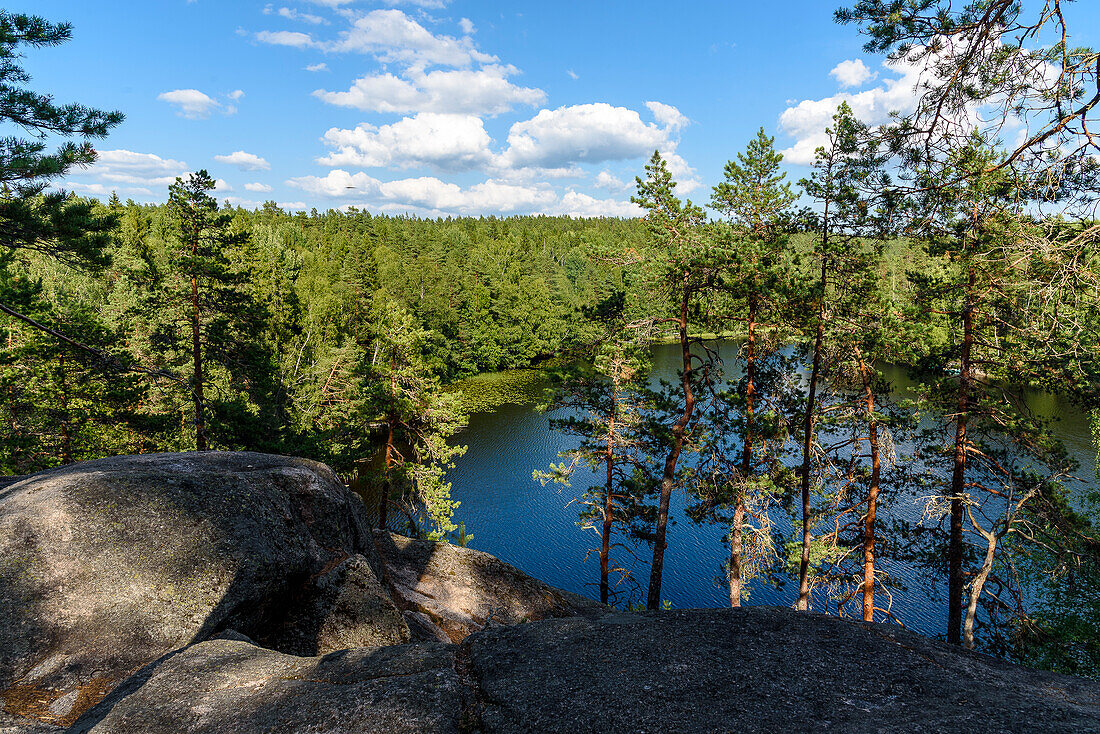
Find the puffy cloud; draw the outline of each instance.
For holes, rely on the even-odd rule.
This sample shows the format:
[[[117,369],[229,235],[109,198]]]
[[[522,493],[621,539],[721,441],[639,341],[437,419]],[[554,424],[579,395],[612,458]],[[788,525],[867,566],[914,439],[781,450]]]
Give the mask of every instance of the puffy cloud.
[[[270,170],[271,166],[264,158],[242,150],[226,155],[215,155],[214,160],[223,163],[235,166],[241,170],[247,171]]]
[[[603,103],[596,103],[563,107],[553,110],[543,110],[529,120],[516,123],[511,127],[508,137],[508,149],[503,156],[509,165],[518,167],[532,166],[553,168],[576,162],[598,163],[604,161],[632,159],[643,156],[667,143],[667,132],[651,123],[644,123],[636,111]]]
[[[276,10],[273,5],[269,4],[262,10],[266,15],[276,14],[289,20],[303,22],[316,25],[327,24],[329,21],[322,17],[312,14],[299,12],[298,10],[286,7],[280,7]]]
[[[597,188],[613,191],[624,191],[631,187],[631,186],[612,174],[606,170],[602,170],[596,177],[593,184]]]
[[[354,19],[351,28],[341,34],[341,40],[328,46],[329,50],[359,52],[373,55],[383,62],[399,62],[421,66],[439,65],[457,67],[467,66],[475,61],[482,63],[496,61],[495,57],[479,52],[468,38],[457,39],[449,36],[435,35],[400,10],[380,10],[371,11]]]
[[[487,164],[491,157],[489,146],[491,141],[481,119],[473,116],[431,113],[419,113],[415,117],[405,118],[395,123],[378,127],[364,123],[352,130],[333,128],[325,132],[324,141],[337,151],[317,160],[323,164],[333,166],[383,167],[392,166],[403,168],[426,165],[445,170],[465,170]]]
[[[379,184],[378,180],[361,172],[352,174],[340,169],[331,170],[325,177],[307,176],[288,179],[286,184],[314,195],[329,198],[352,198],[361,199],[376,191]]]
[[[449,0],[383,0],[384,4],[392,6],[403,4],[407,4],[427,9],[441,9],[447,6]],[[314,3],[332,8],[338,8],[355,3],[358,0],[312,0]]]
[[[393,113],[429,112],[496,115],[507,111],[518,105],[540,105],[547,97],[542,90],[517,86],[508,81],[508,77],[518,72],[514,66],[490,65],[479,69],[437,70],[426,73],[411,68],[404,79],[389,73],[360,77],[347,92],[333,92],[317,89],[313,94],[327,103],[374,112]]]
[[[889,121],[891,111],[906,114],[915,109],[919,93],[917,89],[923,67],[919,65],[895,65],[887,64],[883,67],[901,76],[883,79],[877,86],[860,92],[844,92],[818,100],[805,100],[785,110],[780,116],[779,123],[782,130],[795,139],[794,144],[781,152],[788,162],[807,166],[813,162],[815,148],[827,144],[825,131],[841,102],[848,102],[856,117],[868,125],[880,125]]]
[[[161,157],[151,153],[141,153],[122,149],[97,151],[97,160],[91,171],[109,171],[115,173],[125,173],[138,176],[161,175],[172,174],[177,175],[186,170],[187,164],[181,161]]]
[[[476,33],[476,28],[473,22],[468,18],[462,17],[458,23],[464,34],[468,36]]]
[[[304,67],[306,71],[315,72],[328,71],[327,63],[322,62],[314,64],[308,65]]]
[[[258,193],[266,193],[272,191],[274,187],[258,182],[251,182],[244,185],[245,190]]]
[[[555,201],[557,196],[550,190],[533,186],[525,186],[490,180],[464,189],[453,183],[444,182],[436,178],[423,177],[389,182],[380,185],[379,190],[383,199],[392,202],[407,203],[425,209],[470,214],[489,212],[512,213],[523,213],[541,210]]]
[[[628,218],[642,216],[645,210],[632,202],[607,199],[598,199],[583,193],[569,190],[562,197],[559,203],[553,207],[551,212],[576,217],[617,217]]]
[[[678,131],[690,123],[689,119],[673,106],[654,101],[647,101],[645,104],[657,122],[665,127],[672,132]]]
[[[660,151],[669,170],[677,184],[677,194],[689,194],[701,186],[696,170],[689,165],[684,158],[671,149]]]
[[[97,183],[68,182],[65,187],[75,192],[95,197],[101,196],[108,197],[113,193],[123,196],[153,197],[155,195],[153,191],[144,187],[122,187]]]
[[[214,185],[214,191],[219,194],[227,192],[231,192],[235,190],[228,182],[220,178],[215,180]]]
[[[229,93],[227,96],[230,100],[234,101],[238,101],[246,95],[242,90],[238,89]]]
[[[862,86],[865,82],[877,76],[859,59],[842,61],[830,71],[830,75],[836,79],[842,88]]]
[[[127,184],[145,187],[165,187],[173,183],[177,177],[183,175],[187,169],[187,164],[181,161],[163,158],[152,153],[142,153],[121,149],[98,151],[96,164],[82,171],[78,176],[88,176],[113,184]]]
[[[314,47],[320,45],[308,34],[295,31],[261,31],[255,34],[256,40],[266,44],[272,45],[287,46],[295,48],[305,48]]]
[[[113,191],[122,196],[144,198],[153,198],[158,190],[162,197],[166,187],[172,184],[178,176],[184,175],[188,168],[186,163],[169,158],[163,158],[154,154],[117,149],[97,152],[98,159],[95,164],[74,174],[65,183],[65,187],[93,196],[108,195]]]
[[[312,194],[329,198],[369,202],[389,211],[402,210],[418,210],[425,213],[479,214],[484,213],[522,213],[547,211],[557,200],[556,194],[547,187],[534,185],[521,185],[494,180],[488,180],[467,188],[432,177],[421,177],[382,182],[363,173],[352,174],[337,168],[324,177],[309,176],[290,179],[287,184]]]
[[[177,107],[177,113],[185,118],[192,119],[206,118],[214,111],[222,107],[215,99],[196,89],[178,89],[159,94],[157,99],[173,105]]]

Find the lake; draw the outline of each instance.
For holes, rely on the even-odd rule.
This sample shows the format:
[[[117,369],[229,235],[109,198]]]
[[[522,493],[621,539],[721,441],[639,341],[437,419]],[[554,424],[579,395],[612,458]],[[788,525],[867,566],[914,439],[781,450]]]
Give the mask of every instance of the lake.
[[[542,397],[545,380],[542,372],[525,370],[479,376],[457,384],[477,407],[456,439],[470,448],[447,476],[452,484],[452,498],[461,502],[454,516],[473,537],[470,547],[486,551],[557,587],[598,599],[599,560],[597,532],[577,527],[578,506],[574,501],[585,487],[600,481],[581,471],[574,475],[572,488],[540,484],[531,473],[559,460],[558,453],[574,446],[576,440],[551,430],[548,416],[533,408]],[[672,497],[662,595],[674,608],[729,606],[723,566],[729,551],[722,541],[725,529],[719,525],[694,523],[685,516],[686,493],[677,490]],[[893,592],[892,613],[906,626],[929,635],[943,635],[946,624],[946,583],[927,583],[927,573],[883,560],[883,569],[907,583],[907,589]],[[1061,418],[1055,430],[1082,467],[1078,474],[1093,480],[1094,450],[1087,417],[1061,397],[1035,392],[1028,397],[1031,408],[1042,416]],[[780,589],[758,581],[750,583],[747,604],[792,605],[798,595],[796,578]],[[912,519],[919,518],[922,505],[914,494],[884,485],[883,498],[888,513]],[[613,561],[632,568],[642,594],[636,601],[643,603],[649,575],[650,546],[637,545],[637,561],[624,551],[613,549]],[[654,379],[675,380],[679,360],[678,345],[661,345],[654,348]],[[720,350],[727,370],[737,373],[737,345],[728,341]],[[889,376],[902,394],[913,384],[903,369],[891,369]],[[813,598],[815,611],[836,613],[822,590]]]

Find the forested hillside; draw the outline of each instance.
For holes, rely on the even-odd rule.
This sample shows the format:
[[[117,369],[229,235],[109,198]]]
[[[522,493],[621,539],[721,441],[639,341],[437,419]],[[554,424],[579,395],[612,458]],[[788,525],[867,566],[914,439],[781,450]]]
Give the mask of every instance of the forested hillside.
[[[1100,82],[1098,52],[1001,47],[1022,11],[1006,0],[928,15],[933,4],[863,0],[836,19],[864,25],[869,49],[914,62],[941,52],[911,116],[869,125],[844,101],[836,107],[804,178],[792,182],[773,138],[761,127],[695,203],[677,193],[676,158],[656,150],[638,173],[631,201],[645,213],[637,219],[532,216],[425,219],[346,210],[287,212],[273,202],[251,211],[216,199],[217,180],[204,169],[175,178],[158,204],[89,199],[50,189],[67,171],[96,162],[96,140],[123,118],[15,87],[0,109],[34,138],[0,140],[0,329],[0,472],[17,474],[112,454],[223,449],[299,455],[330,463],[347,477],[361,471],[377,495],[380,526],[393,505],[423,509],[437,539],[456,530],[446,473],[462,453],[463,406],[443,384],[478,373],[539,365],[556,356],[548,408],[565,410],[552,425],[579,439],[560,464],[532,468],[541,480],[568,483],[579,466],[599,473],[599,484],[582,489],[581,523],[599,533],[602,600],[613,602],[609,579],[624,539],[652,550],[646,607],[658,609],[674,492],[686,497],[689,519],[721,528],[730,606],[740,606],[752,583],[798,582],[797,609],[810,610],[815,589],[824,589],[839,613],[893,621],[884,555],[900,558],[946,582],[946,640],[974,647],[985,626],[989,649],[1064,671],[1092,673],[1100,657],[1096,629],[1100,567],[1090,466],[1081,467],[1025,398],[1027,388],[1065,396],[1083,413],[1100,416],[1100,235],[1096,143],[1086,124],[1100,94],[1067,118],[1062,113]],[[69,27],[0,11],[0,70],[17,85],[27,81],[14,48],[62,44]],[[999,124],[968,117],[978,104],[1038,126],[1010,149]],[[651,347],[660,340],[676,344],[675,381],[651,381]],[[921,520],[887,524],[879,508],[920,493]],[[885,366],[906,368],[917,385],[900,399]],[[737,336],[737,358],[722,361],[719,336]],[[939,45],[945,34],[976,50],[953,56]],[[46,153],[50,134],[79,140]],[[1034,35],[1056,15],[1011,31]],[[1062,66],[1059,82],[1035,71]]]

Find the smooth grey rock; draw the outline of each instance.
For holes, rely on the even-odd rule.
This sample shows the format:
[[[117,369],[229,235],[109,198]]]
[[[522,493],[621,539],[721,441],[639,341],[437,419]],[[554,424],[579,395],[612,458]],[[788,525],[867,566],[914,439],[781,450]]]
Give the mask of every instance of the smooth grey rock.
[[[483,732],[595,732],[608,733],[829,731],[834,732],[1042,732],[1049,734],[1100,731],[1100,683],[1027,669],[881,624],[863,624],[785,609],[756,607],[733,610],[691,610],[550,620],[528,625],[491,628],[471,635],[464,644],[477,688]]]
[[[13,716],[0,711],[0,734],[60,734],[63,730],[62,728],[42,722]]]
[[[82,716],[68,732],[72,734],[151,734],[159,732],[187,732],[191,734],[255,734],[281,732],[392,734],[442,732],[456,732],[462,709],[461,684],[453,668],[452,647],[445,645],[403,645],[371,650],[361,649],[338,651],[322,657],[295,657],[236,641],[216,640],[197,644],[152,665],[136,677],[142,680],[136,689],[126,683]]]
[[[323,655],[333,651],[356,647],[377,647],[401,644],[411,640],[410,630],[401,612],[396,609],[388,593],[375,576],[367,559],[360,554],[346,559],[316,581],[308,598],[295,605],[294,611],[278,629],[262,638],[265,646],[298,655]]]
[[[375,532],[375,540],[394,599],[402,610],[417,612],[438,628],[453,642],[459,642],[471,633],[492,624],[508,625],[549,618],[579,615],[598,615],[608,612],[608,607],[592,600],[551,587],[487,553],[446,543],[412,539],[388,532]]]
[[[57,699],[78,690],[82,693],[69,715],[42,714],[45,721],[63,721],[76,716],[132,672],[169,651],[209,637],[228,627],[276,648],[280,639],[265,639],[276,629],[301,652],[309,646],[308,634],[320,635],[311,644],[330,648],[341,635],[365,642],[373,633],[350,632],[355,625],[371,626],[371,620],[344,614],[356,606],[353,590],[342,591],[342,582],[365,586],[377,561],[363,505],[326,466],[307,460],[251,453],[195,452],[117,457],[76,464],[23,477],[0,490],[0,695],[11,713],[24,714],[15,700]],[[313,619],[325,599],[338,602],[334,626],[294,631],[291,619]],[[382,610],[384,632],[377,635],[379,643],[393,641],[397,611],[373,594],[368,606]]]

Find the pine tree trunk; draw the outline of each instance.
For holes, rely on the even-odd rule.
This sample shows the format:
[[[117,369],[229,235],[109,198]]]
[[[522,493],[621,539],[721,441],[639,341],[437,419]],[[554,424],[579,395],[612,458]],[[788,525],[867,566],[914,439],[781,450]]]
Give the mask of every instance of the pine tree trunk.
[[[974,649],[975,645],[974,638],[974,626],[977,606],[984,584],[987,579],[993,565],[997,543],[997,535],[992,532],[983,534],[987,541],[987,552],[982,565],[973,582],[972,586],[965,619],[964,634],[964,645],[966,649]]]
[[[748,334],[746,352],[746,414],[741,471],[743,483],[747,483],[752,471],[753,425],[754,417],[756,357],[755,352],[757,305],[755,294],[751,294],[748,303]],[[742,539],[745,510],[744,505],[744,489],[740,489],[736,498],[733,525],[731,535],[731,545],[729,567],[729,575],[731,607],[740,607],[742,598],[741,567]]]
[[[609,432],[608,444],[606,456],[606,478],[603,514],[602,541],[600,556],[601,575],[600,586],[601,603],[607,604],[609,596],[609,562],[610,540],[613,522],[613,473],[614,459],[612,434]]]
[[[386,530],[389,498],[391,488],[390,481],[390,475],[394,435],[394,428],[392,417],[388,422],[388,433],[384,453],[384,475],[379,502],[379,529]]]
[[[691,386],[692,364],[687,329],[688,309],[691,293],[688,287],[688,274],[684,273],[683,292],[679,317],[679,338],[682,354],[682,384],[684,392],[684,411],[681,417],[672,428],[672,444],[664,466],[660,488],[660,495],[650,581],[647,599],[647,609],[657,609],[660,603],[660,597],[669,505],[671,494],[675,481],[676,468],[686,430],[694,411],[695,399]]]
[[[600,559],[601,571],[600,591],[601,595],[601,603],[607,604],[609,596],[609,566],[610,540],[613,523],[614,452],[615,442],[616,419],[619,405],[619,389],[618,374],[613,376],[612,387],[612,414],[609,419],[607,431],[607,443],[605,456],[606,472]]]
[[[875,407],[871,376],[861,354],[857,348],[856,353],[859,360],[860,369],[865,392],[866,408],[872,469],[867,498],[867,512],[865,517],[863,539],[864,563],[863,596],[863,620],[869,622],[873,621],[874,603],[874,537],[877,508],[877,502],[880,486],[881,463],[878,436],[878,424],[874,416]]]
[[[65,354],[59,351],[58,355],[59,369],[59,377],[61,408],[62,417],[60,422],[61,440],[61,460],[63,464],[73,464],[72,447],[70,427],[68,388],[65,377]]]
[[[966,451],[966,435],[969,410],[969,394],[973,377],[973,367],[971,357],[974,336],[973,309],[973,299],[976,276],[972,266],[969,271],[963,316],[963,338],[961,356],[951,492],[949,552],[949,598],[947,642],[959,645],[962,620],[962,598],[964,583],[962,566],[963,546],[963,505],[962,496],[965,490]]]
[[[196,450],[201,451],[207,450],[207,443],[205,417],[204,385],[202,351],[201,346],[201,314],[199,302],[197,275],[193,275],[191,279],[192,323],[192,352],[194,376],[194,386],[193,393],[195,413],[195,432]],[[192,256],[196,254],[197,244],[193,249]]]
[[[739,499],[735,508],[731,538],[731,548],[729,566],[730,604],[733,608],[741,606],[742,593],[741,580],[741,558],[743,525],[745,512],[743,502]]]
[[[808,387],[806,411],[804,420],[803,461],[801,471],[802,542],[799,577],[800,585],[796,608],[803,611],[808,610],[809,600],[808,574],[811,544],[811,526],[810,485],[811,455],[813,442],[816,395],[821,366],[824,330],[824,308],[823,301],[819,306],[819,320],[815,340],[810,382]],[[822,267],[822,285],[825,277],[825,264],[823,260]]]

